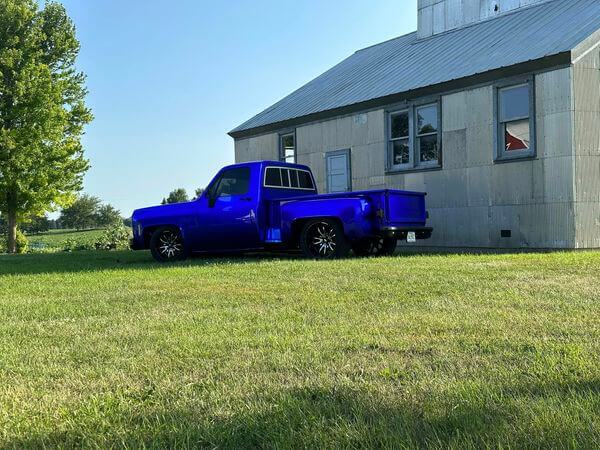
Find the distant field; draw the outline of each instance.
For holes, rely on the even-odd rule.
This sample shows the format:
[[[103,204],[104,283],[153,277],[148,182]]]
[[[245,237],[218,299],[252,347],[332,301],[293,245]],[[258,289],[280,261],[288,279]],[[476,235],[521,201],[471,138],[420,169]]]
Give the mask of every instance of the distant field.
[[[45,233],[27,236],[30,246],[36,248],[57,249],[62,248],[64,243],[68,240],[72,240],[78,243],[93,245],[104,232],[104,230],[86,230],[82,231],[72,230],[52,230]]]
[[[158,266],[146,252],[78,252],[0,257],[0,447],[68,447],[347,448],[486,448],[597,448],[600,435],[600,252],[505,255],[419,255],[326,262],[265,258],[194,260],[172,266]]]

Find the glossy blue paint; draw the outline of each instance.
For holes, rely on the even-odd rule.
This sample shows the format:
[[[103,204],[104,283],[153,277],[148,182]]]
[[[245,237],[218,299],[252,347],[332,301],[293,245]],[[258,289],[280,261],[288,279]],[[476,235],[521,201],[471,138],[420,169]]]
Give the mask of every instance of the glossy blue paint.
[[[367,237],[373,237],[400,230],[422,231],[426,229],[425,193],[390,190],[363,191],[346,193],[318,195],[312,174],[307,166],[270,161],[260,161],[233,165],[223,168],[215,177],[201,197],[191,202],[138,209],[133,214],[133,249],[145,249],[149,247],[150,237],[156,229],[166,226],[180,230],[188,252],[220,252],[262,250],[276,244],[285,249],[296,248],[300,231],[306,221],[317,218],[331,218],[337,220],[343,227],[346,238],[352,242]],[[287,173],[287,184],[298,184],[298,188],[280,187],[268,187],[266,172],[268,168],[292,169],[303,172],[306,184],[312,182],[312,188],[299,189],[300,172],[279,172],[282,181]],[[298,176],[292,183],[293,175]]]

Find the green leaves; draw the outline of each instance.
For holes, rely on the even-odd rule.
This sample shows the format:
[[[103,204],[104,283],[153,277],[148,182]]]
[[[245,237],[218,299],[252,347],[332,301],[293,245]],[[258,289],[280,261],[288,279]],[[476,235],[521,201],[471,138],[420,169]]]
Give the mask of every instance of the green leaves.
[[[92,121],[93,116],[85,104],[85,75],[75,70],[74,66],[80,47],[73,24],[61,3],[49,2],[42,11],[34,0],[0,0],[0,212],[9,215],[14,214],[18,217],[40,213],[67,205],[74,199],[73,193],[81,189],[83,176],[89,165],[83,154],[81,140],[85,125]]]

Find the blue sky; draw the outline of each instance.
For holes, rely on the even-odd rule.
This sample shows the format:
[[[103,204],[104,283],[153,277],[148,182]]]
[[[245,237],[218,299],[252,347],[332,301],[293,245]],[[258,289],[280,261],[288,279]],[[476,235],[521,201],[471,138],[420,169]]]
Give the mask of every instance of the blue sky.
[[[96,119],[88,128],[84,141],[86,152],[92,166],[85,179],[85,191],[113,204],[127,217],[137,207],[156,204],[174,188],[183,187],[190,192],[207,184],[216,170],[234,160],[233,142],[227,132],[320,74],[359,49],[416,30],[416,0],[329,0],[325,1],[257,0],[218,2],[199,0],[62,0],[76,25],[82,48],[78,65],[88,76],[89,102]]]

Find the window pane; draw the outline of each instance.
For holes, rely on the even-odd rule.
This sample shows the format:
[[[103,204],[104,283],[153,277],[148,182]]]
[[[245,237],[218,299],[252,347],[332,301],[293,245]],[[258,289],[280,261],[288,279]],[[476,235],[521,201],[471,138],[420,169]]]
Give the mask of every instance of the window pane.
[[[300,187],[299,183],[298,172],[297,170],[289,170],[289,173],[291,185],[292,188],[298,188]]]
[[[404,140],[400,140],[392,141],[392,164],[397,165],[408,164],[410,161],[410,154],[408,138]]]
[[[281,187],[282,185],[280,171],[281,173],[280,169],[276,168],[268,168],[266,174],[265,185],[268,186]]]
[[[282,182],[282,186],[285,187],[290,187],[289,170],[283,169],[281,170]]]
[[[509,121],[515,119],[525,118],[530,116],[530,107],[529,84],[500,90],[499,93],[500,115],[500,121],[503,122]]]
[[[438,161],[438,150],[437,135],[428,136],[422,137],[418,139],[419,152],[420,156],[420,162],[427,162]]]
[[[438,112],[437,105],[432,105],[417,109],[417,134],[424,134],[436,132],[438,127]]]
[[[391,138],[393,139],[405,137],[409,137],[409,120],[408,111],[407,112],[391,115]]]
[[[314,187],[312,179],[309,173],[304,171],[299,171],[298,174],[299,176],[300,188],[305,189],[314,189]]]
[[[294,164],[295,162],[295,156],[288,156],[281,162],[285,162],[290,164]]]
[[[293,133],[291,134],[281,136],[281,160],[286,162],[293,163],[295,162],[295,136]]]
[[[528,150],[530,147],[530,126],[529,119],[521,120],[522,121],[509,122],[504,125],[505,129],[505,150],[508,152],[522,150]]]
[[[239,169],[234,169],[224,172],[221,178],[218,191],[218,196],[227,195],[242,195],[247,193],[249,189],[250,172],[250,168],[237,168]]]

